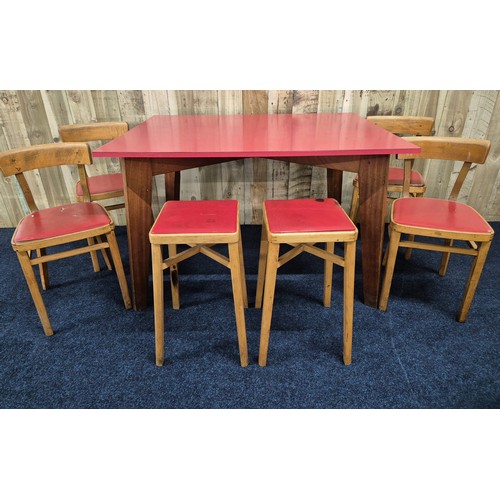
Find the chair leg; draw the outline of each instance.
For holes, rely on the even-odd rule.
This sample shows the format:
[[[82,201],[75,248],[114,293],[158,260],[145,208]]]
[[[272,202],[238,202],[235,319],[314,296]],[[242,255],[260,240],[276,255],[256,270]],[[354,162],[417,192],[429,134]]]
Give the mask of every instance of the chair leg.
[[[244,279],[241,273],[242,265],[240,257],[240,247],[239,242],[228,244],[229,252],[230,265],[233,293],[236,322],[240,357],[240,363],[242,367],[248,366],[248,356],[246,332],[245,317],[244,313],[245,303],[243,288],[242,284]]]
[[[264,288],[267,258],[268,244],[267,232],[264,223],[262,226],[262,233],[261,238],[259,258],[258,271],[257,286],[255,304],[256,308],[262,308],[262,299]]]
[[[259,360],[258,362],[260,366],[266,366],[267,362],[267,357],[269,342],[272,313],[274,298],[277,270],[278,266],[279,250],[280,244],[268,243],[267,260],[265,272],[265,283],[263,299],[260,341],[259,354]]]
[[[409,260],[410,260],[412,254],[413,248],[406,248],[404,255],[404,259],[408,261]],[[413,242],[415,239],[415,235],[409,235],[408,237],[408,241]],[[423,197],[424,195],[424,193],[416,193],[415,192],[414,197]]]
[[[359,207],[359,183],[354,182],[356,183],[353,183],[353,191],[352,196],[351,207],[349,216],[352,221],[356,224],[358,215]]]
[[[102,254],[108,270],[113,270],[112,264],[111,262],[106,248],[105,248],[101,250]],[[102,243],[102,237],[100,236],[96,236],[96,239],[98,243]]]
[[[352,360],[352,347],[353,325],[354,293],[355,266],[356,246],[356,241],[345,243],[344,270],[344,285],[343,289],[344,299],[344,307],[343,318],[344,322],[343,333],[343,360],[345,365],[350,365]]]
[[[39,264],[39,266],[40,278],[43,290],[47,290],[49,287],[48,264],[46,263],[41,263],[43,264]],[[38,248],[36,251],[38,257],[41,257],[46,255],[46,249],[44,248]]]
[[[169,267],[170,274],[170,278],[172,301],[172,305],[174,310],[179,310],[180,308],[179,278],[178,275],[178,265],[174,264]],[[177,244],[168,244],[168,252],[169,258],[174,257],[177,253]]]
[[[97,252],[95,251],[91,251],[90,253],[93,266],[94,272],[98,272],[100,271],[100,267],[98,259]],[[94,245],[94,239],[92,238],[88,238],[87,241],[89,246],[90,246]]]
[[[465,322],[481,275],[491,243],[491,241],[483,242],[479,245],[477,256],[474,259],[473,263],[464,294],[457,317],[457,321],[461,322]]]
[[[449,252],[443,252],[439,271],[439,275],[441,276],[445,276],[447,269],[451,253]],[[453,246],[453,240],[445,240],[443,245],[449,246]]]
[[[386,312],[387,308],[388,300],[391,286],[397,253],[401,236],[402,234],[392,229],[388,249],[388,253],[384,276],[379,302],[379,309]]]
[[[156,366],[162,366],[164,362],[164,295],[163,272],[163,257],[161,245],[151,244],[152,252],[152,265],[153,285],[154,307],[155,341],[155,348]]]
[[[413,248],[406,248],[404,255],[404,259],[406,260],[410,260],[412,254]],[[415,241],[415,235],[408,235],[408,241],[411,242]]]
[[[331,306],[332,289],[333,263],[333,262],[325,259],[324,262],[324,293],[323,304],[326,308]],[[334,242],[326,242],[325,246],[325,250],[329,253],[334,254]]]
[[[26,280],[30,292],[44,330],[46,336],[52,336],[54,332],[53,331],[48,315],[40,290],[39,286],[34,273],[29,256],[27,252],[17,251],[17,255]]]
[[[115,270],[117,275],[122,296],[124,303],[125,308],[129,310],[132,306],[127,282],[125,275],[121,258],[116,238],[114,231],[110,231],[106,236],[111,254]]]

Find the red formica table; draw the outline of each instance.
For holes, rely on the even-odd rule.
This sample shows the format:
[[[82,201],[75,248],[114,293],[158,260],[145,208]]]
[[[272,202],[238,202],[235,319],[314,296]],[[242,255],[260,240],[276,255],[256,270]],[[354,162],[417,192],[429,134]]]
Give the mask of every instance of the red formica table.
[[[154,116],[93,152],[95,157],[121,157],[124,180],[132,295],[135,310],[147,307],[150,252],[148,233],[153,223],[152,208],[152,176],[165,173],[166,193],[167,199],[179,199],[180,171],[245,158],[267,158],[327,168],[327,195],[341,201],[343,171],[358,172],[360,184],[360,207],[359,211],[362,253],[363,291],[365,304],[377,307],[380,282],[384,223],[386,208],[387,170],[390,154],[420,152],[419,148],[352,113],[324,114],[209,115]]]

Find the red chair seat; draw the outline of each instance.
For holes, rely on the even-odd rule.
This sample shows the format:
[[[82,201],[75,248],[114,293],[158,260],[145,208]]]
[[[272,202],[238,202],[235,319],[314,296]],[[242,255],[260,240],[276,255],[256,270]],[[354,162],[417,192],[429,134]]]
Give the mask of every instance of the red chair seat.
[[[347,231],[355,231],[356,227],[342,209],[336,200],[328,198],[329,199],[308,199],[286,200],[268,200],[264,201],[270,233],[322,232]]]
[[[492,229],[479,213],[471,207],[465,204],[449,200],[445,200],[428,198],[402,198],[395,200],[393,205],[392,220],[396,223],[402,225],[415,227],[437,229],[445,231],[473,233],[493,233]]]
[[[164,204],[150,232],[152,235],[171,234],[191,234],[236,233],[238,230],[238,202],[235,200],[198,200],[196,201],[169,201]]]
[[[404,169],[402,168],[390,167],[388,171],[388,184],[402,185],[404,180]],[[410,186],[419,186],[421,187],[425,185],[425,182],[422,175],[418,171],[412,170],[410,178]]]
[[[12,241],[14,243],[19,243],[42,239],[53,238],[106,226],[112,222],[108,214],[100,205],[90,202],[77,203],[53,207],[34,212],[22,219],[15,230]]]
[[[117,173],[115,174],[108,174],[92,176],[87,178],[87,183],[90,195],[96,195],[110,192],[123,191],[124,188],[123,183],[123,178],[121,173]],[[76,193],[79,197],[83,196],[83,191],[79,180],[76,185]]]

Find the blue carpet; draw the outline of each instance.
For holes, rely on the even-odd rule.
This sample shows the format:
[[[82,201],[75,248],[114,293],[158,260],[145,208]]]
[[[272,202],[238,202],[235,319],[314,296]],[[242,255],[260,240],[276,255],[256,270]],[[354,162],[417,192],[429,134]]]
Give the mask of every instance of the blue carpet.
[[[260,320],[260,311],[250,307],[246,315],[250,365],[244,369],[239,363],[229,271],[201,255],[186,262],[181,267],[181,309],[173,312],[166,281],[166,307],[165,366],[156,368],[154,360],[153,306],[143,311],[124,311],[115,275],[107,270],[94,274],[88,255],[49,264],[51,288],[43,294],[56,335],[45,337],[15,255],[10,246],[11,228],[0,230],[0,380],[0,408],[8,408],[310,408],[500,408],[499,369],[499,293],[500,239],[495,239],[466,324],[454,321],[470,267],[471,257],[452,255],[447,277],[438,277],[439,254],[415,250],[410,263],[399,257],[387,314],[366,306],[361,301],[361,260],[357,260],[353,353],[353,364],[347,368],[342,362],[342,270],[335,270],[333,304],[330,310],[322,306],[322,262],[310,255],[302,255],[279,270],[267,368],[257,366]],[[255,292],[260,226],[242,227],[249,297],[252,303]],[[118,227],[117,232],[127,274],[126,228]],[[500,223],[492,223],[496,231],[500,233]]]

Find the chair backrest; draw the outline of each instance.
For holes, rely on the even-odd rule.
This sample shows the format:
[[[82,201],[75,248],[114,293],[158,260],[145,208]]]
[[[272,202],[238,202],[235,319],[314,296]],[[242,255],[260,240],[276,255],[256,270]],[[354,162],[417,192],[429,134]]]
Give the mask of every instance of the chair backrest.
[[[406,183],[409,188],[409,179],[411,167],[414,160],[419,158],[424,159],[432,159],[464,162],[462,166],[450,194],[449,199],[456,200],[465,179],[473,163],[474,164],[485,164],[491,145],[490,140],[452,137],[405,137],[406,140],[420,147],[422,152],[415,154],[400,154],[396,156],[405,161],[405,172],[404,195],[407,196]]]
[[[0,170],[4,176],[8,176],[15,175],[22,190],[27,203],[31,211],[38,211],[34,198],[23,172],[32,170],[63,165],[75,165],[82,166],[92,163],[91,151],[89,145],[85,143],[58,143],[56,144],[48,144],[28,146],[10,150],[4,152],[0,152]]]
[[[86,142],[111,140],[116,138],[128,131],[129,127],[127,122],[94,122],[90,123],[66,125],[59,127],[59,133],[60,137],[63,142]]]
[[[410,116],[368,116],[367,120],[372,123],[379,126],[392,133],[397,135],[428,136],[432,135],[434,124],[434,118],[430,117]]]

